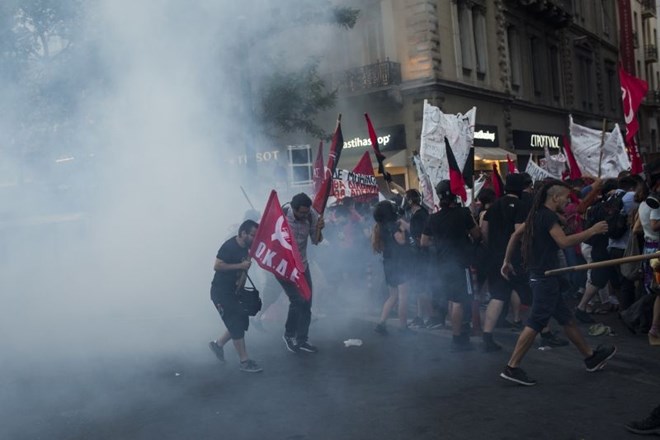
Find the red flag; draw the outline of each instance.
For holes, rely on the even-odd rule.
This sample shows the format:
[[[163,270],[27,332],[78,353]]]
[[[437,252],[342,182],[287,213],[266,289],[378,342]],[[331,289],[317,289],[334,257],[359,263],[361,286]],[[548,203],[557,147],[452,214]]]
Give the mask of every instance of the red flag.
[[[383,162],[385,157],[381,152],[379,148],[378,138],[375,131],[370,119],[367,113],[365,113],[365,117],[372,146],[378,162],[378,169],[380,174],[384,175],[385,171]]]
[[[467,199],[467,194],[465,188],[465,182],[461,171],[458,165],[455,157],[449,143],[448,139],[445,137],[446,154],[449,166],[450,187],[453,194],[459,195],[464,203]]]
[[[621,85],[623,112],[626,125],[626,135],[625,140],[626,145],[630,145],[634,142],[634,137],[639,128],[639,123],[636,116],[639,107],[648,90],[648,83],[642,79],[632,76],[625,71],[622,66],[619,66],[619,76]]]
[[[517,170],[515,164],[510,158],[508,154],[507,155],[508,174],[513,174],[517,173]]]
[[[631,160],[631,174],[635,175],[643,172],[643,163],[640,156],[634,140],[634,138],[628,147]]]
[[[314,194],[318,193],[323,181],[324,173],[323,143],[323,141],[320,141],[319,147],[316,159],[314,163],[313,172],[313,186]]]
[[[290,227],[279,202],[276,191],[272,190],[262,217],[249,253],[250,257],[255,259],[263,269],[272,273],[278,278],[295,284],[301,294],[308,302],[311,298],[311,290],[304,275],[305,269],[296,242],[293,238]]]
[[[571,149],[570,140],[570,136],[564,136],[564,147],[569,165],[570,173],[570,179],[577,179],[582,177],[581,171],[576,161]]]
[[[341,115],[340,115],[337,122],[337,126],[333,137],[328,160],[328,164],[325,170],[325,174],[319,190],[315,195],[313,203],[313,207],[321,216],[324,213],[328,198],[331,192],[333,177],[339,161],[344,142],[341,127]]]
[[[492,181],[493,189],[497,198],[501,197],[503,195],[504,191],[503,192],[504,185],[498,170],[498,167],[496,163],[493,163],[492,166],[493,172]]]
[[[365,152],[362,157],[356,166],[354,167],[353,172],[359,174],[374,176],[374,172],[369,153],[370,152],[366,151]]]

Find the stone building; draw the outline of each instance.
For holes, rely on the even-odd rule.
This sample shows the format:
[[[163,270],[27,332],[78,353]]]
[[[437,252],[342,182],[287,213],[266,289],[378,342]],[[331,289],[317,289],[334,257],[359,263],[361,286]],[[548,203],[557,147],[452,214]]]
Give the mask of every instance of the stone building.
[[[336,111],[343,113],[344,134],[347,141],[367,137],[362,113],[369,112],[379,134],[391,134],[393,140],[385,147],[390,171],[409,184],[415,184],[416,174],[407,160],[419,147],[423,102],[426,98],[447,113],[465,112],[473,106],[477,107],[475,150],[477,168],[489,169],[490,163],[481,160],[503,160],[507,152],[517,156],[519,168],[524,167],[529,158],[544,153],[537,134],[552,140],[551,145],[562,145],[568,130],[568,115],[572,113],[576,122],[601,129],[604,118],[610,127],[614,121],[622,123],[619,86],[617,74],[618,50],[617,6],[615,0],[353,0],[347,3],[361,10],[360,18],[354,30],[337,32],[336,39],[322,65],[332,85],[338,88],[340,95]],[[368,147],[356,141],[342,153],[342,167],[350,168]]]

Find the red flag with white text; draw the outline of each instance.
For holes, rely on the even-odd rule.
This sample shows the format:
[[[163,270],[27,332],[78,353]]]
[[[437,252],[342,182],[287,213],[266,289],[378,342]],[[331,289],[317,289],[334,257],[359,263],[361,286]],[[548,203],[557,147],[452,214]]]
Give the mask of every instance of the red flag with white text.
[[[278,278],[293,283],[297,287],[302,297],[308,302],[311,298],[311,290],[304,275],[305,269],[296,242],[293,238],[291,229],[281,207],[276,191],[272,190],[251,247],[249,254],[263,269],[272,273]]]
[[[637,112],[648,90],[648,83],[641,79],[633,76],[626,72],[621,65],[619,68],[619,76],[621,87],[624,119],[626,124],[626,133],[625,140],[626,145],[630,145],[634,141],[634,137],[639,129],[639,123],[637,117]]]
[[[635,175],[639,174],[643,172],[643,163],[636,145],[634,138],[630,144],[629,143],[628,150],[631,161],[631,174]]]
[[[378,169],[381,174],[385,175],[384,161],[385,157],[380,150],[378,141],[378,137],[376,133],[372,123],[367,113],[364,113],[367,124],[368,131],[373,150],[376,156],[378,164]]]
[[[323,181],[322,182],[319,190],[315,195],[313,202],[313,207],[319,215],[323,215],[327,204],[328,199],[332,191],[333,177],[339,161],[344,142],[341,127],[341,114],[337,122],[337,126],[334,134],[333,135],[332,142],[329,154],[327,166],[324,171]]]

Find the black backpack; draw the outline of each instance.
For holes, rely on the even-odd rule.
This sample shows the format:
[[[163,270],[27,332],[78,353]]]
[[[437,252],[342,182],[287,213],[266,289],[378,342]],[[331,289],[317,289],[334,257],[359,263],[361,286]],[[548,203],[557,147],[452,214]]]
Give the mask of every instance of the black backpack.
[[[589,228],[601,221],[606,221],[608,225],[607,238],[618,239],[622,237],[629,228],[627,215],[625,214],[623,200],[624,192],[618,192],[590,207],[587,212],[585,224],[585,229]],[[587,244],[594,245],[598,240],[599,236],[595,236],[586,241]]]

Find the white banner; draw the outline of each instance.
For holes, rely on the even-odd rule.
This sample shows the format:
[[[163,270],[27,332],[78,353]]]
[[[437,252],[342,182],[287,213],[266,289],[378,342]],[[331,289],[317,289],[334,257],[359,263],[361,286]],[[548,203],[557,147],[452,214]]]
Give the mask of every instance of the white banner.
[[[373,175],[358,174],[351,171],[340,169],[336,169],[333,177],[332,194],[338,203],[346,197],[366,197],[370,196],[377,197],[379,192],[377,180]]]
[[[465,114],[445,114],[437,107],[430,105],[425,99],[423,114],[422,130],[420,144],[420,157],[431,182],[434,188],[442,180],[449,179],[449,168],[446,156],[445,136],[449,142],[459,167],[463,170],[469,156],[470,149],[473,145],[476,110],[475,106]],[[435,202],[439,203],[434,190],[433,194]]]
[[[598,130],[593,129],[573,123],[572,115],[570,118],[571,149],[578,165],[583,174],[608,178],[617,178],[619,173],[630,169],[631,165],[629,158],[626,151],[624,141],[618,123],[611,132],[605,134],[605,139],[602,150],[602,163],[600,158],[601,154],[601,142],[602,132]]]
[[[530,159],[528,162],[526,167],[525,172],[529,174],[534,182],[541,181],[547,178],[554,178],[549,172],[544,169],[540,167]]]
[[[435,192],[434,188],[426,171],[419,155],[415,154],[412,158],[414,164],[416,168],[417,173],[419,182],[419,188],[422,195],[423,203],[431,212],[435,211],[434,207],[437,206],[435,200],[434,196]]]

